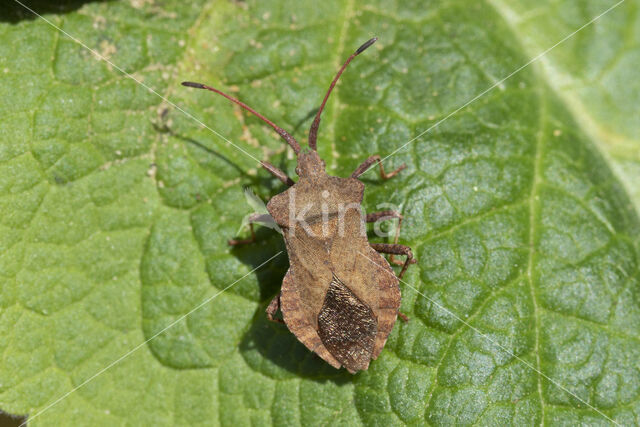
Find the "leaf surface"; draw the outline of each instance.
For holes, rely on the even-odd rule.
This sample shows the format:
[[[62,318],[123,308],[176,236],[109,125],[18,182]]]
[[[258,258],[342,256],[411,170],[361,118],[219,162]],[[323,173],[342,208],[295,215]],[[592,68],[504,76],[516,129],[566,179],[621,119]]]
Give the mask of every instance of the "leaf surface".
[[[40,5],[47,19],[112,62],[98,61],[90,52],[17,5],[0,12],[0,346],[0,409],[13,414],[31,414],[34,425],[259,425],[544,424],[609,424],[608,417],[624,425],[639,423],[640,311],[638,273],[640,148],[638,121],[638,2],[628,0],[504,82],[506,76],[616,3],[600,1],[554,3],[433,1],[426,4],[332,1],[301,5],[297,2],[201,2],[149,1],[78,3],[60,10]],[[250,210],[242,188],[249,185],[264,201],[284,188],[259,167],[255,159],[268,159],[294,177],[295,161],[271,130],[221,97],[179,86],[182,80],[202,81],[232,93],[304,141],[312,116],[340,63],[373,34],[381,39],[350,65],[329,102],[320,127],[319,150],[332,174],[346,176],[370,154],[387,155],[446,118],[384,162],[389,171],[405,162],[408,169],[387,182],[368,171],[364,206],[369,213],[395,204],[404,214],[401,242],[411,246],[419,261],[404,278],[402,310],[412,320],[397,323],[380,358],[356,376],[334,369],[309,353],[284,326],[267,322],[264,309],[278,290],[288,264],[283,253],[254,273],[249,272],[285,248],[279,234],[260,228],[256,245],[231,249],[227,245]],[[493,85],[493,89],[447,119],[451,113]]]

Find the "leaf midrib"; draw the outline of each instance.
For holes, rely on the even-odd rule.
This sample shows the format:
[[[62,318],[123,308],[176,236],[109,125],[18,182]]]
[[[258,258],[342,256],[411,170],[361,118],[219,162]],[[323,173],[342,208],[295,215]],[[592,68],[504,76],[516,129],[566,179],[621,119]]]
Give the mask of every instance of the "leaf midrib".
[[[556,82],[563,80],[558,76],[573,77],[569,73],[560,73],[551,61],[543,55],[539,60],[541,64],[540,77],[545,83],[562,102],[572,117],[586,136],[590,140],[623,187],[627,195],[634,205],[636,214],[640,214],[640,199],[634,201],[631,184],[619,166],[613,158],[617,157],[631,159],[640,162],[640,157],[636,148],[638,142],[619,134],[614,134],[600,126],[581,101],[579,97],[569,90],[563,90]],[[493,8],[510,29],[513,36],[517,41],[522,50],[531,56],[537,54],[527,50],[513,17],[519,15],[499,0],[486,0],[487,5]],[[608,151],[605,146],[616,147]],[[603,15],[600,19],[606,19],[607,15]],[[596,21],[589,26],[598,25]],[[590,28],[585,26],[584,30]]]
[[[554,83],[559,80],[550,77],[555,68],[549,60],[542,55],[539,64],[531,64],[537,80],[541,83],[537,86],[542,90],[542,85],[553,93],[566,108],[570,115],[580,127],[587,138],[594,146],[622,185],[626,195],[635,205],[636,215],[640,210],[640,200],[633,201],[628,183],[608,151],[603,148],[603,143],[606,139],[601,128],[595,125],[586,109],[577,97],[562,90]],[[541,146],[543,142],[544,116],[543,111],[546,106],[546,97],[540,95],[541,114],[536,144],[532,191],[529,199],[530,207],[530,229],[529,234],[530,254],[528,264],[528,274],[531,297],[534,312],[535,350],[537,368],[538,388],[541,412],[541,426],[545,423],[544,414],[545,410],[540,353],[540,312],[537,301],[532,269],[535,262],[535,223],[537,216],[535,204],[538,193],[538,187],[541,183],[540,176]],[[530,55],[518,31],[509,15],[517,15],[513,12],[505,10],[505,6],[498,4],[499,0],[486,0],[487,4],[494,9],[507,25],[522,51]],[[599,412],[603,411],[595,409]]]
[[[540,355],[540,320],[538,304],[533,276],[533,267],[535,260],[535,246],[536,242],[535,233],[535,226],[538,215],[537,208],[538,192],[538,188],[541,182],[540,178],[542,155],[542,148],[546,127],[546,122],[545,118],[547,109],[546,98],[543,94],[539,83],[538,85],[539,119],[535,145],[533,167],[533,181],[529,201],[530,212],[529,213],[529,253],[527,271],[527,275],[533,311],[534,331],[535,340],[534,347],[534,351],[536,363],[537,386],[538,394],[540,401],[540,425],[544,426],[545,413],[544,396],[542,384],[542,365]],[[539,73],[535,72],[536,80],[540,80]]]

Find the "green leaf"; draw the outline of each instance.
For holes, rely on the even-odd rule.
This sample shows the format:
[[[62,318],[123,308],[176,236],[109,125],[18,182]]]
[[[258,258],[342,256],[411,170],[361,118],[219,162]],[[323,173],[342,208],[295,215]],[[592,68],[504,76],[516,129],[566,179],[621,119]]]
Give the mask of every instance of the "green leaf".
[[[640,124],[638,1],[628,0],[506,80],[502,79],[616,3],[609,1],[560,2],[446,1],[415,4],[381,2],[191,2],[134,0],[38,7],[49,21],[111,61],[107,63],[15,3],[0,12],[0,408],[7,413],[31,416],[33,425],[241,425],[556,424],[640,423],[640,297],[639,292]],[[320,129],[319,150],[332,174],[345,176],[370,154],[388,155],[441,120],[447,118],[384,162],[389,170],[406,162],[406,171],[384,183],[373,173],[365,174],[367,212],[389,202],[403,209],[402,242],[411,246],[419,261],[404,276],[402,310],[411,320],[397,323],[380,358],[356,376],[334,369],[306,350],[283,325],[268,323],[263,310],[278,290],[288,264],[284,253],[251,274],[252,270],[285,248],[279,233],[261,227],[256,245],[230,249],[227,244],[250,209],[242,187],[250,186],[264,201],[284,188],[251,158],[268,159],[294,177],[295,161],[271,129],[219,96],[179,86],[182,80],[203,81],[232,93],[304,141],[311,118],[340,63],[373,34],[380,40],[350,65],[329,102]],[[493,85],[491,90],[447,119],[448,115]]]

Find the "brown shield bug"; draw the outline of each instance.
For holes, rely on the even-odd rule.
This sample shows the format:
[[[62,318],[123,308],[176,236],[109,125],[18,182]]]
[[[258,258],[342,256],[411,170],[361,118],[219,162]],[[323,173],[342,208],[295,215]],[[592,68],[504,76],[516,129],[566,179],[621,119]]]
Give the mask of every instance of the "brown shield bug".
[[[262,166],[290,188],[269,200],[267,210],[283,232],[291,266],[284,278],[281,291],[268,305],[267,314],[270,320],[281,321],[273,317],[279,309],[288,328],[309,349],[336,368],[343,366],[351,373],[367,369],[371,359],[376,359],[382,350],[399,314],[401,298],[398,279],[388,263],[379,253],[391,254],[390,261],[403,265],[399,277],[404,274],[409,264],[415,262],[410,247],[397,243],[402,217],[397,211],[374,212],[363,216],[361,208],[365,185],[357,178],[371,166],[378,162],[381,177],[388,180],[406,166],[386,174],[379,155],[370,156],[347,179],[327,175],[324,162],[316,152],[316,139],[322,111],[333,88],[349,63],[378,39],[373,38],[362,45],[347,59],[333,80],[312,123],[309,134],[309,150],[302,150],[299,143],[287,132],[245,104],[214,88],[200,83],[182,82],[184,86],[210,90],[223,96],[255,115],[274,129],[289,145],[297,156],[296,172],[300,179],[296,183],[282,171],[268,162],[261,162]],[[394,244],[369,243],[363,223],[394,218],[399,220]],[[249,243],[256,239],[251,222],[251,239],[229,241],[231,245]],[[405,255],[406,259],[403,263],[393,260],[393,255]]]

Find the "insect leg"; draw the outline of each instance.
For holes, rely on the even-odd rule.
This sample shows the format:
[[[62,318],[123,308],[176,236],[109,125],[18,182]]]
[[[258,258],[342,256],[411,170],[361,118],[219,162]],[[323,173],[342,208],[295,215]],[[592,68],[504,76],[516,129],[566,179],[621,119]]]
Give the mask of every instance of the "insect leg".
[[[228,240],[228,245],[231,246],[243,245],[253,243],[256,241],[256,238],[252,222],[249,222],[249,226],[251,234],[251,237],[247,239],[232,239]]]
[[[265,161],[260,161],[261,165],[268,171],[277,178],[281,181],[288,186],[292,186],[296,183],[281,170],[275,166]]]
[[[370,166],[377,162],[379,165],[380,171],[380,175],[382,179],[388,179],[394,176],[402,170],[406,168],[406,164],[402,164],[399,168],[389,173],[385,172],[383,164],[382,164],[380,155],[375,154],[369,157],[359,166],[356,169],[351,175],[352,178],[357,178],[369,169]]]
[[[248,218],[250,231],[251,233],[251,237],[247,239],[233,239],[227,241],[230,246],[245,245],[244,244],[254,243],[256,239],[255,233],[253,225],[255,223],[261,223],[265,222],[265,218],[263,217],[272,218],[268,215],[260,214],[253,214]]]
[[[280,308],[280,293],[278,293],[272,300],[267,307],[265,311],[266,311],[267,316],[268,320],[279,323],[283,323],[285,322],[281,319],[277,318],[274,317],[277,312]]]
[[[405,245],[397,244],[375,243],[370,243],[370,246],[375,250],[382,253],[400,255],[405,255],[406,259],[404,263],[400,273],[397,277],[402,278],[409,265],[418,261],[414,258],[410,247]]]
[[[394,244],[398,243],[403,217],[398,211],[389,210],[385,211],[372,212],[366,215],[365,221],[368,223],[376,222],[380,220],[385,220],[397,218],[398,220],[398,224],[394,238]],[[390,254],[389,261],[397,265],[403,265],[404,262],[395,259],[394,254]]]

